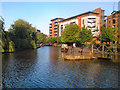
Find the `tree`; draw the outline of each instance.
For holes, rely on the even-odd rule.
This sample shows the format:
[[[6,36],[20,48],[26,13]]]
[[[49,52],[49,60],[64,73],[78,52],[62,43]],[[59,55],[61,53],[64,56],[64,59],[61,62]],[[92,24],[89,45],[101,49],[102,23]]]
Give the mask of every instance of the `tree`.
[[[1,17],[0,22],[0,31],[4,31],[4,19],[0,16]]]
[[[115,28],[111,28],[104,26],[101,28],[101,38],[103,42],[111,42],[119,40],[118,39],[116,35],[117,33],[117,29]]]
[[[47,44],[48,43],[54,44],[56,42],[56,38],[54,37],[48,37],[46,40]]]
[[[67,25],[62,33],[61,37],[61,41],[65,43],[69,43],[68,42],[72,43],[77,41],[79,37],[80,27],[76,24],[70,23],[72,24]]]
[[[82,27],[80,33],[79,31],[79,36],[78,40],[80,43],[91,42],[93,38],[93,36],[90,29],[89,30],[86,28],[84,27],[86,26]]]
[[[58,44],[63,43],[61,41],[61,37],[56,37],[56,43]]]
[[[46,36],[48,36],[40,32],[38,32],[37,35],[37,43],[45,43],[46,41]]]
[[[37,42],[37,37],[36,39],[37,35],[36,36],[37,32],[36,28],[32,27],[32,25],[25,21],[21,19],[18,20],[13,23],[15,24],[12,24],[9,30],[9,34],[10,38],[15,44],[15,48],[23,49],[26,48],[36,48],[35,44],[36,45],[35,43]]]

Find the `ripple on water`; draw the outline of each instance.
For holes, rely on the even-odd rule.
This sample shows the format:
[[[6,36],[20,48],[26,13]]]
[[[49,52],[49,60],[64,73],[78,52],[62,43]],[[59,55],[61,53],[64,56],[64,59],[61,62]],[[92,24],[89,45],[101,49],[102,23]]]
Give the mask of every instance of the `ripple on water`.
[[[3,65],[4,63],[3,70],[3,82],[5,87],[12,88],[12,87],[19,88],[92,88],[96,87],[111,88],[109,87],[117,88],[118,86],[118,64],[108,61],[93,61],[88,60],[84,61],[65,61],[64,58],[64,53],[63,53],[60,51],[61,49],[57,47],[43,47],[36,50],[27,50],[19,52],[17,52],[11,55],[7,54],[4,54],[3,59]]]

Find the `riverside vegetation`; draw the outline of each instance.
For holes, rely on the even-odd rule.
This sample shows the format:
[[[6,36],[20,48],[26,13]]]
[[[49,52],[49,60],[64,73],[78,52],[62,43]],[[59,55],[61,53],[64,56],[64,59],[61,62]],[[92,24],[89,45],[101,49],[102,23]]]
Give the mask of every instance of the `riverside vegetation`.
[[[64,31],[60,32],[62,33],[61,37],[46,37],[48,36],[40,32],[37,32],[37,29],[30,24],[28,22],[21,19],[20,19],[16,21],[15,21],[7,31],[4,30],[4,21],[0,20],[0,26],[2,34],[2,40],[0,40],[0,45],[2,52],[2,53],[7,52],[13,52],[18,49],[34,49],[36,48],[36,44],[43,43],[50,43],[52,44],[57,43],[55,44],[67,43],[69,45],[73,45],[71,44],[75,43],[79,46],[82,45],[86,45],[88,41],[89,42],[92,42],[93,39],[92,34],[90,29],[88,30],[85,26],[81,28],[76,24],[71,23],[65,27]],[[111,42],[118,41],[118,39],[119,35],[117,35],[118,31],[116,28],[112,28],[112,29],[108,27],[104,26],[101,29],[101,33],[97,38],[99,41],[104,42]]]
[[[5,31],[4,28],[4,21],[0,20],[0,26],[2,34],[2,40],[0,40],[0,44],[1,42],[0,46],[2,51],[2,53],[9,52],[14,52],[15,50],[26,49],[36,49],[36,43],[39,43],[44,41],[46,37],[46,35],[40,32],[37,32],[37,29],[30,24],[28,22],[21,19],[20,19],[16,21],[15,21],[8,30],[9,31]]]

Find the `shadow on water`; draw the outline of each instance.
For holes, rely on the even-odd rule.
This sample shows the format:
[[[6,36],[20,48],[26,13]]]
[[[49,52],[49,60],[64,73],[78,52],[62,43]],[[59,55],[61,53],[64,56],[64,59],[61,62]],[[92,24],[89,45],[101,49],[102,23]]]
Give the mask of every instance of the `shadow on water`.
[[[99,87],[108,88],[112,87],[114,88],[118,88],[118,71],[119,66],[117,62],[110,61],[104,60],[88,60],[72,61],[68,61],[64,60],[64,53],[62,53],[60,48],[58,47],[50,47],[46,46],[35,50],[27,50],[18,52],[11,54],[4,54],[2,59],[3,63],[3,82],[5,87],[12,88],[48,88],[46,87],[53,88],[55,87],[60,88],[90,88]]]

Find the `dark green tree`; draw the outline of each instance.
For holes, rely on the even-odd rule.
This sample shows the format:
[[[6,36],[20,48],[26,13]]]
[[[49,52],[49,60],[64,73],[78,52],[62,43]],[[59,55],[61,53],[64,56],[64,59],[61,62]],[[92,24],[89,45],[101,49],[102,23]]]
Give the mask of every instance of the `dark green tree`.
[[[36,44],[37,39],[36,36],[37,32],[36,28],[32,27],[32,25],[25,21],[21,19],[18,20],[13,23],[15,24],[12,24],[9,30],[9,34],[10,38],[15,44],[15,48],[23,49],[26,48],[36,48],[35,44],[36,46],[35,42]]]

